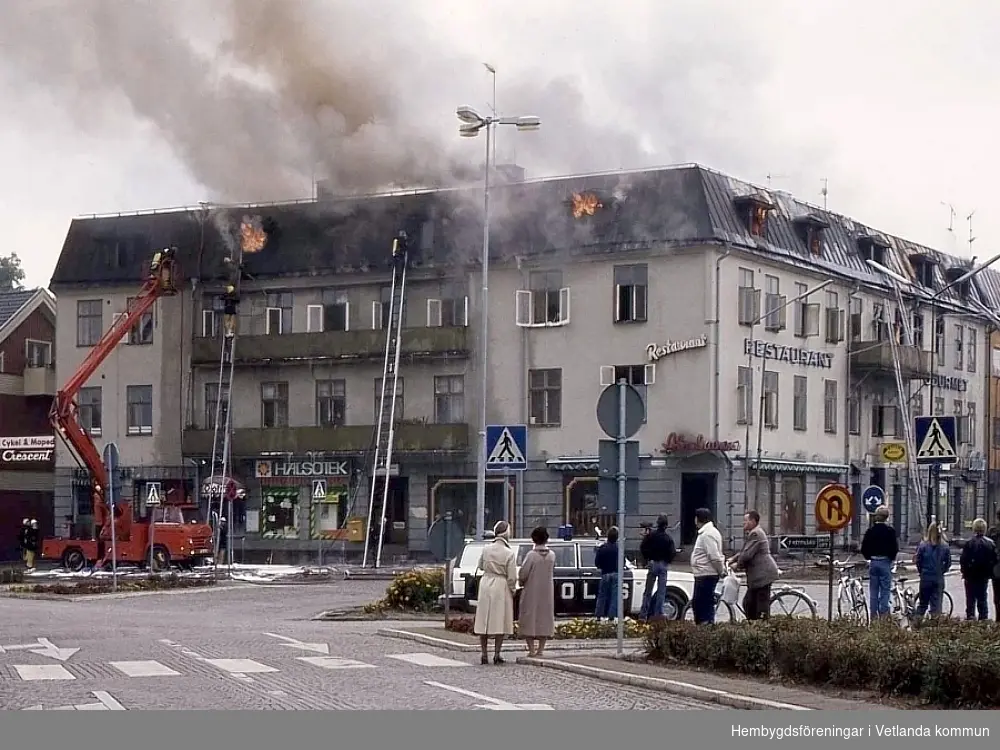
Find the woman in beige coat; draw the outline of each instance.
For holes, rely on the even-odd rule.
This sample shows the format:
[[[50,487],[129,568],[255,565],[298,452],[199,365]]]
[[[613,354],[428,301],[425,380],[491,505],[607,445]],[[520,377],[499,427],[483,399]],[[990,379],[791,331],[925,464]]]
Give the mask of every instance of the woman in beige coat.
[[[480,637],[482,664],[488,664],[488,640],[491,636],[495,639],[494,664],[504,664],[501,653],[504,636],[514,634],[513,595],[517,582],[516,554],[509,546],[509,525],[504,521],[499,521],[494,527],[495,538],[493,543],[485,546],[477,565],[483,572],[479,585],[474,630]]]
[[[528,657],[541,657],[547,640],[553,636],[555,627],[554,620],[554,575],[555,555],[546,545],[549,538],[547,530],[543,527],[538,527],[530,534],[535,546],[526,556],[519,570],[519,581],[522,586],[519,604],[519,633],[527,641]]]

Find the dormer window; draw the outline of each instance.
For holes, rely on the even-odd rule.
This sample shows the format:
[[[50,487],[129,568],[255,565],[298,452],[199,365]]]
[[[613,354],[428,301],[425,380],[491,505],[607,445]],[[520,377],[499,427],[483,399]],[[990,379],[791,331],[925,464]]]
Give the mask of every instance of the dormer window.
[[[952,284],[967,273],[970,269],[960,266],[956,266],[945,269],[944,274],[948,284]],[[952,287],[961,298],[967,298],[971,290],[971,279],[967,279],[962,282]]]
[[[735,204],[751,235],[763,238],[766,232],[766,224],[769,213],[774,209],[774,205],[763,195],[740,196],[735,200]]]
[[[870,260],[881,265],[885,265],[886,256],[889,246],[885,241],[870,235],[862,235],[856,239],[859,253],[865,261]]]
[[[933,289],[935,285],[934,281],[935,277],[934,273],[935,269],[936,261],[928,256],[919,254],[909,255],[909,261],[914,274],[915,280],[922,286]]]
[[[811,254],[817,256],[822,255],[823,246],[822,241],[823,232],[830,226],[825,220],[814,214],[799,217],[793,220],[798,236],[804,243]]]

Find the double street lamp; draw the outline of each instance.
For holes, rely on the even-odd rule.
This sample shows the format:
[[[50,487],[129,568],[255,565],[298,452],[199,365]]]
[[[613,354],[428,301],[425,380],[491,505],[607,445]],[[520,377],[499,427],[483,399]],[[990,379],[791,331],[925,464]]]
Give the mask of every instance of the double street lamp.
[[[482,115],[470,106],[465,105],[457,107],[456,114],[460,122],[459,133],[462,137],[475,137],[485,129],[486,155],[484,186],[484,210],[482,256],[481,326],[479,352],[481,399],[479,414],[479,433],[477,467],[476,510],[476,534],[479,541],[485,538],[486,473],[487,447],[486,441],[487,427],[488,307],[488,285],[491,167],[493,129],[498,125],[513,126],[519,131],[534,131],[540,128],[540,118],[536,116],[504,117]]]
[[[754,331],[757,325],[788,307],[809,297],[833,283],[833,279],[829,279],[775,307],[769,309],[750,323],[750,336],[747,348],[747,367],[750,379],[749,394],[753,393],[753,358],[755,347]],[[759,503],[760,467],[762,456],[762,442],[766,403],[765,384],[767,359],[765,350],[761,366],[760,395],[755,465],[754,506]],[[745,405],[746,417],[746,454],[744,484],[744,505],[746,506],[750,473],[749,449],[750,443],[750,426],[752,422],[752,402]]]

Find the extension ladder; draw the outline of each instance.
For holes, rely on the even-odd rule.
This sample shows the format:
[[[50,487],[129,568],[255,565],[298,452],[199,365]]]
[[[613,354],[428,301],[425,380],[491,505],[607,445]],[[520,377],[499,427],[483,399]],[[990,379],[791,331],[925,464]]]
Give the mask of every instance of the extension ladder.
[[[396,413],[401,334],[404,320],[405,290],[408,260],[408,252],[405,233],[401,232],[392,243],[392,273],[384,360],[379,399],[379,415],[376,427],[375,445],[370,480],[370,496],[362,566],[367,567],[373,532],[376,537],[374,555],[374,567],[380,567],[383,546],[389,491],[389,476],[392,458],[396,424],[399,417]],[[377,478],[382,477],[380,494]]]

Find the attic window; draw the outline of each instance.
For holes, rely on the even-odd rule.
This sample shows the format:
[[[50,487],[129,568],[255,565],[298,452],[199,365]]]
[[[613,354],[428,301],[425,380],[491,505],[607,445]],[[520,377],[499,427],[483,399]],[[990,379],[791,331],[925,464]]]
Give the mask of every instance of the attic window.
[[[960,266],[948,267],[944,272],[947,283],[952,284],[967,273],[970,269]],[[971,289],[971,280],[967,279],[953,287],[960,297],[965,298],[969,296]]]
[[[863,235],[857,238],[857,244],[858,250],[862,258],[866,261],[870,260],[881,265],[885,265],[886,258],[886,254],[889,248],[888,244],[884,241],[869,235]]]
[[[817,256],[822,255],[823,248],[822,241],[823,233],[830,225],[818,216],[811,214],[805,216],[799,217],[793,220],[798,236],[804,243],[811,254]]]
[[[913,270],[916,281],[922,286],[929,288],[934,288],[934,277],[935,261],[931,258],[925,255],[916,254],[909,256],[910,264]]]
[[[764,237],[766,232],[766,224],[769,213],[774,207],[767,198],[761,195],[754,195],[750,196],[741,196],[735,200],[735,204],[752,236]]]

